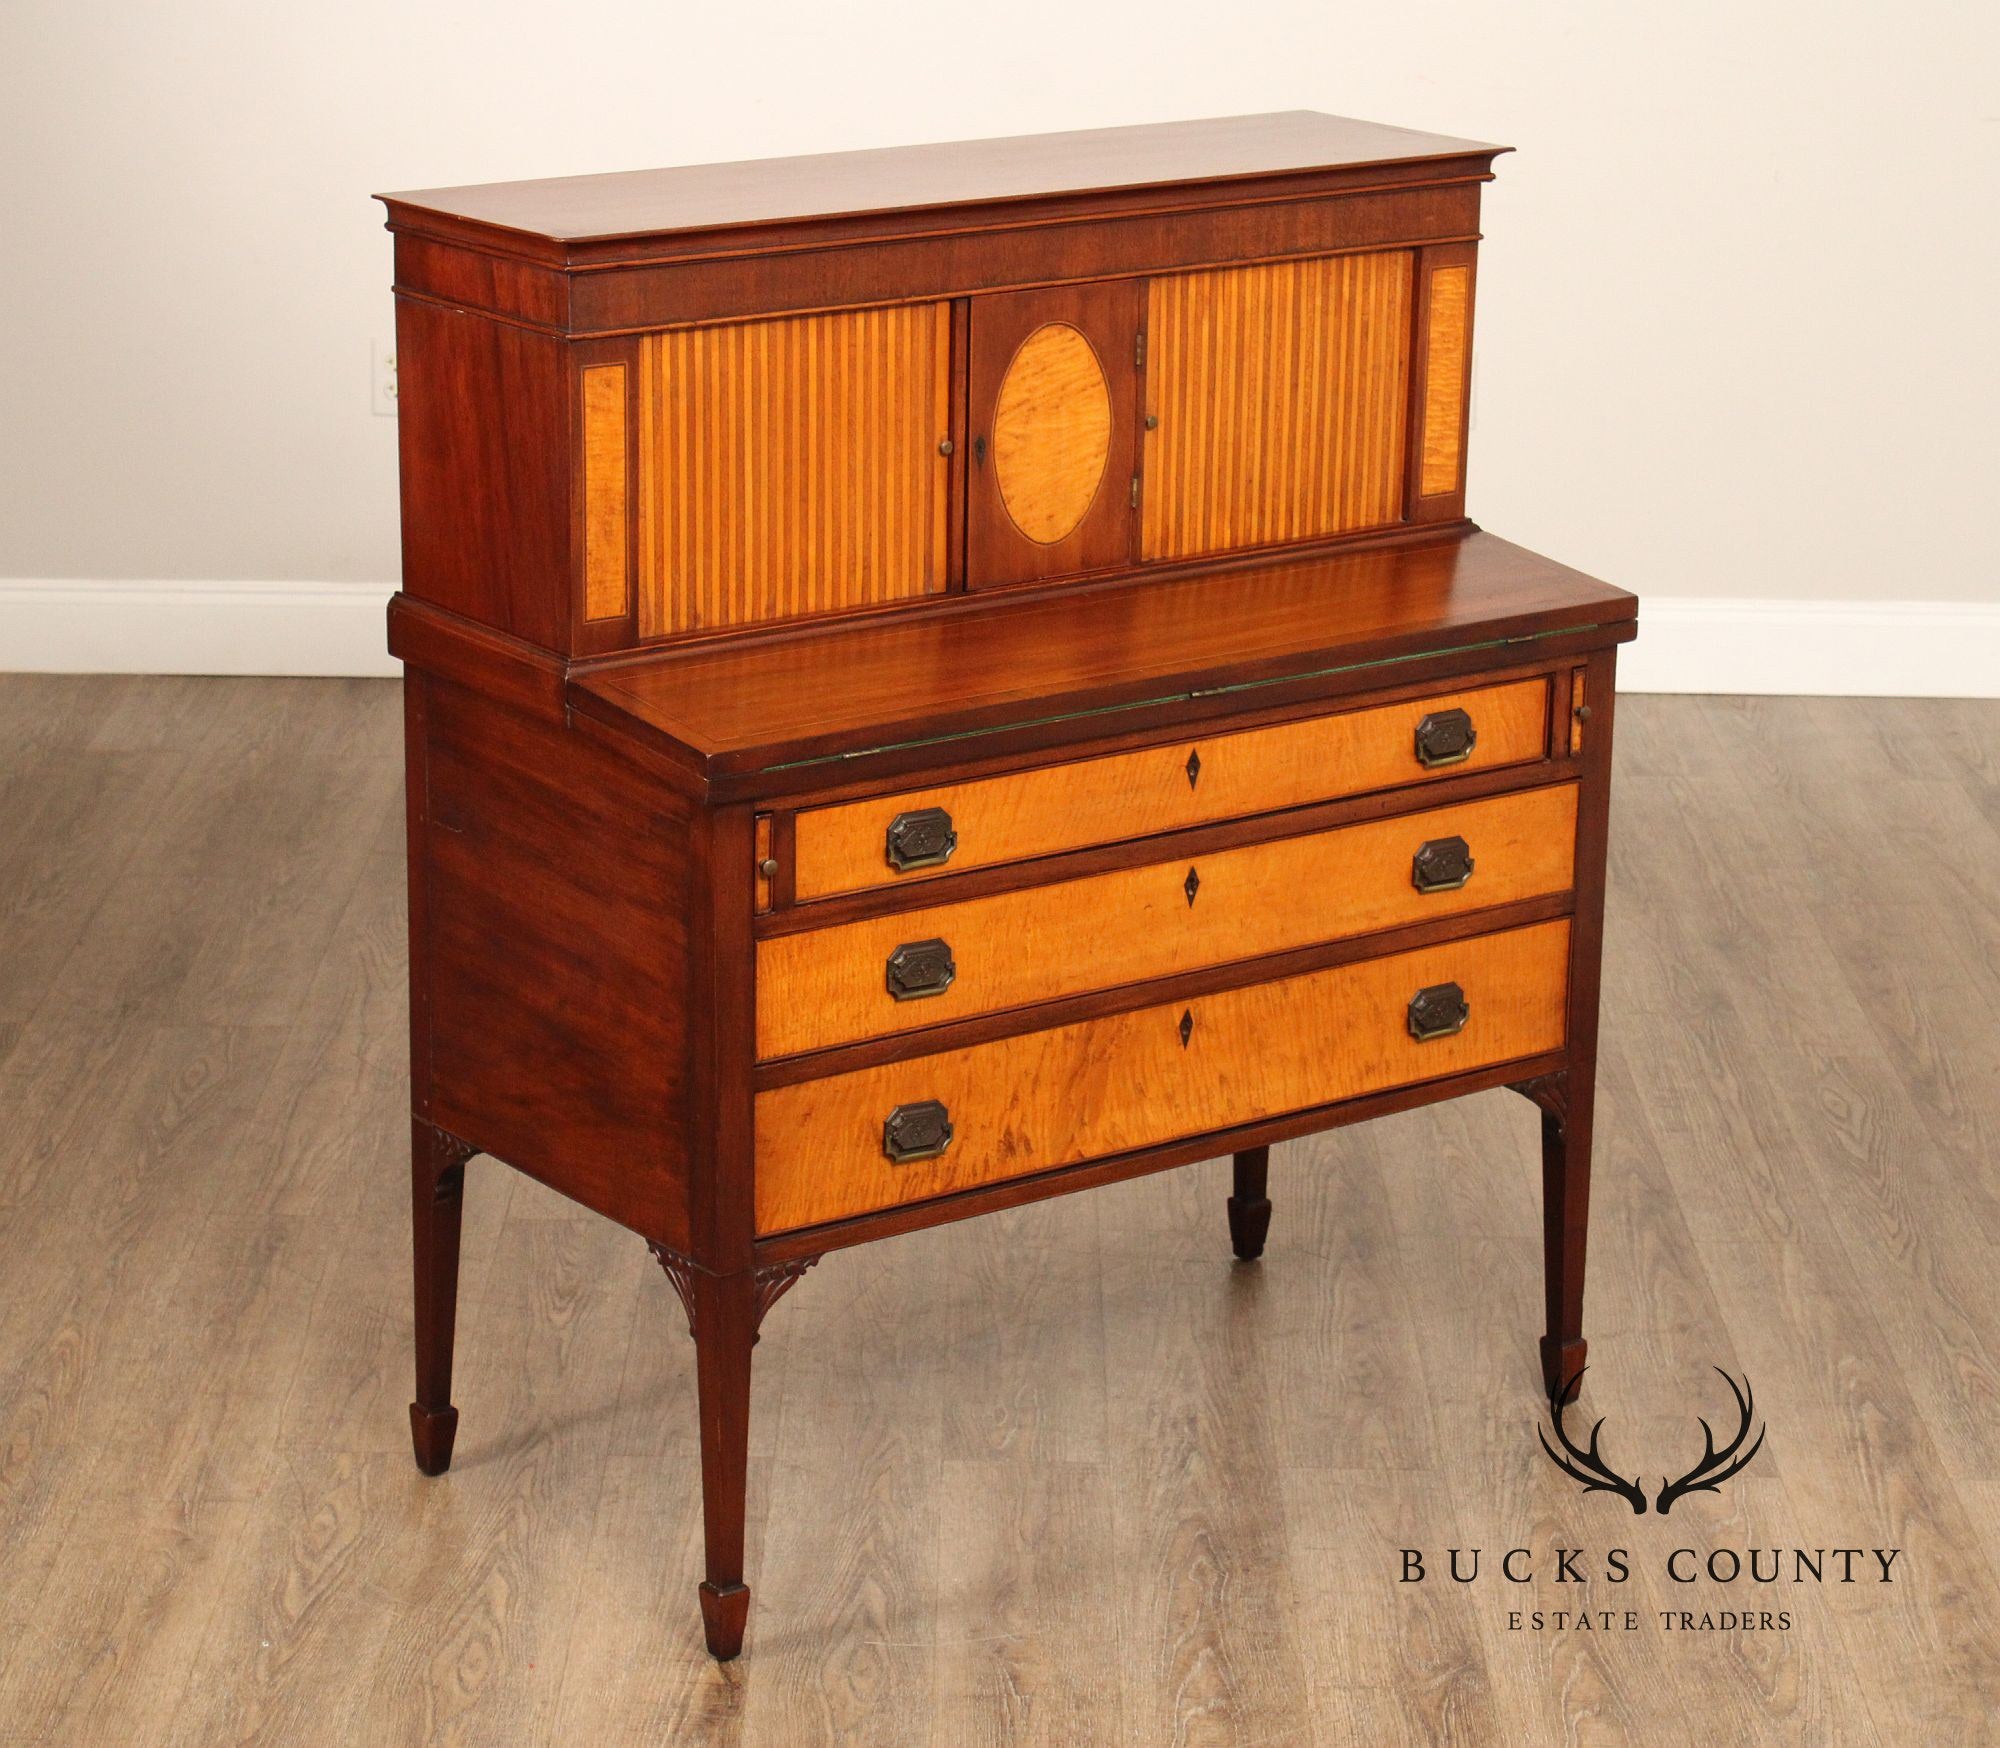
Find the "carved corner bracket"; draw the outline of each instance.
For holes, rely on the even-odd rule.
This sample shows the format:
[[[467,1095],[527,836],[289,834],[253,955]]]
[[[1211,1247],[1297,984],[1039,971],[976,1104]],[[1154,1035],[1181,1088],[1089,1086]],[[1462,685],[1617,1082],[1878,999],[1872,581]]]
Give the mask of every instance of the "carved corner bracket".
[[[480,1149],[419,1117],[417,1121],[418,1131],[425,1139],[422,1161],[432,1177],[438,1201],[449,1201],[457,1198],[462,1190],[464,1166]]]
[[[755,1272],[755,1324],[759,1327],[772,1306],[792,1288],[806,1272],[821,1260],[817,1254],[785,1262],[761,1266]]]
[[[1560,1128],[1566,1124],[1569,1112],[1569,1076],[1565,1069],[1522,1082],[1509,1083],[1510,1089],[1533,1103]]]
[[[683,1307],[691,1337],[695,1336],[697,1317],[693,1285],[695,1266],[691,1261],[656,1241],[648,1240],[648,1248],[667,1276]]]
[[[821,1258],[815,1255],[757,1267],[753,1272],[753,1332],[758,1328],[773,1305]],[[648,1240],[649,1250],[668,1277],[686,1313],[690,1337],[698,1337],[696,1298],[693,1281],[699,1267],[691,1260],[655,1241]]]

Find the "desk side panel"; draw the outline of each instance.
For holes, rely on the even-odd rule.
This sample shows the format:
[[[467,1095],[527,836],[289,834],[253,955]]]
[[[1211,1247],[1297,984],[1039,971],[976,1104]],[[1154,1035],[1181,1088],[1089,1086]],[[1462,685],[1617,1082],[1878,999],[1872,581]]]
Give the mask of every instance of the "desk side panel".
[[[414,1108],[451,1133],[643,1235],[682,1249],[687,1235],[689,909],[692,902],[692,810],[686,799],[558,721],[525,716],[451,683],[412,671],[407,682],[424,693],[412,727],[425,741],[410,767],[423,792],[413,809],[413,879],[424,883],[411,954],[425,1013]]]
[[[568,651],[574,570],[573,473],[575,406],[571,369],[560,340],[474,313],[400,297],[397,308],[397,361],[404,591],[413,597],[555,652]]]

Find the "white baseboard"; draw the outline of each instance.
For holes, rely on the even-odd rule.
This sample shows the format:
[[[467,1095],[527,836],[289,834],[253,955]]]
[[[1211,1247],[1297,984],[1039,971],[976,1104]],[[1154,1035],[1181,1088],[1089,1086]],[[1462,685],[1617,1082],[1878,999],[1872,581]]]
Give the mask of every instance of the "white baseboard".
[[[218,675],[399,676],[401,669],[386,650],[386,608],[394,583],[210,581],[132,581],[0,579],[0,671]]]
[[[386,653],[384,611],[393,583],[177,582],[0,579],[0,671],[395,676],[400,668]],[[2000,603],[1766,600],[1652,596],[1641,601],[1640,638],[1620,651],[1620,688],[1640,692],[2000,697]]]
[[[1642,596],[1638,640],[1619,649],[1618,688],[1630,692],[2000,698],[2000,602],[1923,602],[1701,598]]]

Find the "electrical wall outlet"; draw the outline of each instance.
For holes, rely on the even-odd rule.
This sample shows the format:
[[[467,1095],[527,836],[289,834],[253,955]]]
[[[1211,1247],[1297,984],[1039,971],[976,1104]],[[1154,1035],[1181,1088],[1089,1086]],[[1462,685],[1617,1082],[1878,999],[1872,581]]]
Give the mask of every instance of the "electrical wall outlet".
[[[393,343],[376,340],[372,347],[372,410],[378,416],[395,417],[398,413],[398,388],[396,351]]]

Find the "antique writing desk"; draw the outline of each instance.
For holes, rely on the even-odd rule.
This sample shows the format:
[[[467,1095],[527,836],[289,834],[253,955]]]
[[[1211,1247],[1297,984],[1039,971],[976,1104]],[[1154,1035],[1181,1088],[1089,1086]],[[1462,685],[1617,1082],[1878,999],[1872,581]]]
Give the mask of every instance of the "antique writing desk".
[[[1616,645],[1635,633],[1633,597],[1474,529],[1463,509],[1479,193],[1499,148],[1312,114],[1287,115],[394,195],[405,576],[389,635],[407,670],[418,1463],[443,1471],[457,1424],[449,1393],[463,1164],[487,1152],[647,1239],[684,1303],[696,1345],[706,1536],[702,1606],[712,1652],[734,1656],[745,1632],[744,1500],[752,1347],[770,1305],[824,1252],[1231,1151],[1230,1237],[1239,1258],[1261,1251],[1271,1142],[1506,1083],[1542,1107],[1546,1245],[1545,1375],[1552,1387],[1578,1367]]]

